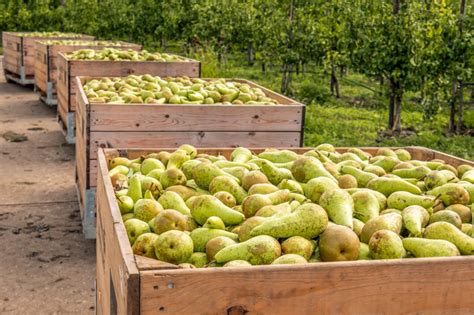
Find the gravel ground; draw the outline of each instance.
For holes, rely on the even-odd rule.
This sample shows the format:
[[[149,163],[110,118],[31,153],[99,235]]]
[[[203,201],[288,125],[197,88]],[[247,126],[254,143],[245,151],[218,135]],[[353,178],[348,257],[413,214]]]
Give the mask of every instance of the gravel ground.
[[[79,209],[74,184],[74,146],[67,145],[56,119],[56,108],[41,103],[31,87],[24,87],[14,84],[7,84],[0,73],[0,246],[2,250],[0,257],[0,314],[95,314],[95,242],[83,239]],[[25,135],[27,139],[21,142],[8,142],[4,138],[9,131]]]

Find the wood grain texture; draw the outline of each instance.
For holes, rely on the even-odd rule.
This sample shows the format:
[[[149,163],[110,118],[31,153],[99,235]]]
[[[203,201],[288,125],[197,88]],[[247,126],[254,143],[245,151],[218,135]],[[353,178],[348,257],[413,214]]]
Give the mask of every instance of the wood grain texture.
[[[140,290],[141,314],[156,314],[158,309],[164,314],[194,314],[199,307],[199,314],[225,314],[233,307],[242,309],[248,314],[470,314],[474,308],[472,293],[474,289],[474,257],[451,257],[453,258],[364,261],[284,266],[256,266],[249,268],[221,268],[178,270],[144,271],[140,273]]]

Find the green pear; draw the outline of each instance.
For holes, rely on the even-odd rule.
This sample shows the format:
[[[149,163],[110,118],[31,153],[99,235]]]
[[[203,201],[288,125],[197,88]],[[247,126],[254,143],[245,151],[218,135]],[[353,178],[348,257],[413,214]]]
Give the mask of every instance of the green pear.
[[[415,238],[405,238],[402,240],[405,250],[411,253],[415,257],[435,257],[456,256],[460,255],[459,251],[456,246],[448,241],[444,240],[431,239]]]
[[[411,235],[417,237],[421,237],[422,233],[422,229],[428,224],[430,217],[428,211],[424,208],[420,206],[416,205],[412,205],[405,208],[402,212],[403,226],[409,231]]]
[[[234,261],[230,261],[223,265],[223,267],[244,267],[253,266],[250,263],[244,260],[232,260]]]
[[[472,184],[474,184],[474,170],[470,170],[466,172],[462,175],[461,179],[464,181],[468,182]]]
[[[271,263],[272,265],[285,264],[304,264],[308,263],[306,259],[303,257],[299,255],[295,254],[285,254],[279,257]]]
[[[154,200],[150,199],[139,199],[134,205],[134,217],[145,222],[148,222],[161,212],[163,209],[162,205],[158,202]]]
[[[185,263],[190,258],[193,253],[193,241],[189,235],[184,232],[175,230],[170,230],[159,235],[154,244],[155,254],[157,259],[163,261],[175,264]]]
[[[129,172],[130,171],[128,167],[122,165],[118,165],[112,169],[108,172],[109,177],[112,177],[119,174],[123,175],[127,175]]]
[[[145,176],[154,178],[158,180],[162,179],[161,178],[161,176],[165,171],[166,170],[159,169],[155,169],[151,171]]]
[[[474,167],[470,165],[464,164],[457,166],[458,175],[461,179],[466,172],[471,170],[474,169]]]
[[[267,235],[277,238],[286,238],[294,236],[299,236],[307,238],[312,238],[316,237],[326,229],[328,222],[328,218],[326,213],[323,208],[315,204],[307,203],[296,208],[292,213],[285,215],[268,218],[261,224],[252,229],[250,236]]]
[[[152,177],[147,176],[143,176],[142,178],[141,176],[141,186],[143,195],[146,191],[150,191],[150,192],[153,196],[154,199],[158,198],[161,193],[163,189],[163,188],[160,182],[156,179]]]
[[[352,160],[344,160],[346,161],[342,161],[336,164],[336,169],[340,172],[343,167],[349,166],[354,168],[361,169],[363,168],[363,163]]]
[[[369,162],[374,165],[382,167],[387,173],[391,172],[396,165],[400,162],[397,157],[383,156],[378,156],[373,158],[372,157]]]
[[[277,185],[283,180],[286,179],[293,179],[293,175],[292,175],[291,171],[285,168],[280,168],[276,167],[273,163],[265,160],[263,160],[262,163],[261,170],[272,184]]]
[[[236,206],[237,202],[234,196],[230,193],[226,191],[219,191],[215,193],[214,194],[213,196],[217,198],[223,203],[227,206],[232,208],[232,207]]]
[[[329,152],[335,152],[336,149],[335,148],[332,144],[322,143],[324,144],[319,144],[315,149],[317,150]]]
[[[256,184],[252,185],[248,191],[248,195],[263,194],[269,194],[280,190],[278,187],[272,184],[268,183],[263,183],[261,184]]]
[[[360,242],[359,255],[357,258],[357,260],[371,260],[370,254],[370,250],[368,244],[367,244]]]
[[[402,258],[406,256],[406,252],[404,248],[403,243],[399,235],[390,230],[377,230],[371,237],[369,243],[369,252],[370,256],[374,259],[395,259]]]
[[[356,188],[358,187],[358,184],[356,179],[354,176],[347,174],[340,176],[336,179],[338,179],[338,184],[341,189]]]
[[[345,152],[341,154],[340,159],[341,161],[348,160],[353,160],[359,162],[363,162],[363,161],[358,155],[351,152]]]
[[[380,177],[381,176],[386,175],[386,171],[382,168],[380,166],[374,165],[368,164],[370,165],[367,165],[362,169],[366,172],[371,173],[375,175]],[[396,166],[395,166],[396,168],[399,164]]]
[[[238,166],[235,167],[223,168],[222,169],[224,172],[233,176],[239,180],[241,182],[246,174],[250,171],[246,168]]]
[[[187,262],[197,268],[202,268],[206,266],[209,262],[206,253],[196,252],[194,252],[190,257]]]
[[[406,161],[397,164],[392,171],[392,172],[396,170],[408,169],[412,169],[416,167],[414,165],[407,161]],[[421,166],[425,166],[423,165],[418,165]]]
[[[135,255],[138,255],[156,259],[155,253],[154,250],[154,242],[155,244],[157,237],[158,239],[158,235],[153,233],[143,233],[137,237],[134,243],[133,242],[132,250]]]
[[[125,195],[117,198],[117,203],[118,203],[121,214],[125,214],[128,213],[133,212],[134,204],[133,199],[130,197],[126,195]]]
[[[436,222],[442,221],[450,223],[459,229],[461,229],[462,225],[462,221],[460,217],[456,212],[449,210],[441,210],[431,215],[431,216],[429,220],[429,224]]]
[[[327,177],[318,177],[312,179],[308,181],[304,189],[304,195],[314,203],[318,203],[322,194],[327,191],[335,189],[338,189],[338,185],[334,181]]]
[[[369,172],[367,172],[351,166],[343,166],[340,170],[342,174],[346,174],[351,175],[356,179],[358,187],[366,187],[368,183],[369,182],[373,179],[379,178],[378,177],[378,176]]]
[[[255,217],[259,216],[262,217],[270,217],[278,214],[279,215],[283,215],[291,213],[293,209],[293,205],[297,204],[296,208],[297,207],[301,204],[297,202],[296,203],[292,202],[286,202],[276,205],[269,205],[265,206],[260,209],[255,213]]]
[[[327,212],[331,221],[337,224],[346,226],[352,229],[353,225],[352,219],[354,211],[354,203],[351,195],[344,190],[340,189],[333,189],[335,190],[330,190],[323,193],[320,198],[319,203]]]
[[[217,216],[221,218],[223,222],[227,225],[233,225],[241,223],[245,218],[243,214],[223,204],[220,200],[213,196],[209,195],[195,196],[188,200],[192,215],[195,220],[200,224],[204,224],[209,217],[213,216]]]
[[[127,167],[129,166],[131,162],[128,158],[124,157],[116,157],[111,160],[110,159],[109,165],[109,169],[111,170],[118,166],[118,165],[122,165]]]
[[[131,198],[135,204],[138,200],[143,198],[143,195],[141,185],[140,176],[136,175],[133,175],[129,180],[129,185],[127,195]]]
[[[365,243],[368,244],[372,236],[376,231],[383,230],[390,230],[396,233],[396,234],[400,234],[402,227],[403,220],[401,215],[397,213],[388,213],[372,219],[365,223],[360,236],[360,240]]]
[[[423,237],[429,239],[436,239],[445,240],[450,242],[454,244],[459,250],[462,255],[474,255],[474,238],[467,235],[453,225],[447,222],[440,221],[431,224],[424,230]]]
[[[441,186],[439,186],[428,192],[429,195],[435,196],[443,202],[447,206],[454,204],[460,204],[464,205],[468,204],[469,200],[470,200],[470,196],[468,192],[462,185],[454,183],[448,183]]]
[[[241,204],[244,198],[247,197],[247,192],[232,178],[228,176],[218,176],[213,178],[209,185],[209,191],[213,194],[218,192],[223,191],[227,192],[234,196],[237,204]]]
[[[209,186],[211,182],[215,177],[222,176],[228,176],[237,180],[236,178],[229,174],[228,174],[213,164],[201,163],[192,168],[193,179],[200,188],[205,190],[209,190]]]
[[[168,168],[161,174],[160,179],[160,181],[164,189],[165,189],[171,186],[178,185],[185,185],[187,180],[187,179],[185,175],[180,169],[174,168]]]
[[[359,257],[360,241],[356,234],[348,227],[340,225],[331,225],[321,234],[319,242],[319,253],[322,261],[346,261],[355,260]]]
[[[147,223],[135,218],[131,218],[125,221],[124,220],[124,225],[127,232],[128,240],[129,238],[130,245],[133,245],[137,238],[141,235],[145,233],[149,233],[150,229]]]
[[[354,217],[360,220],[364,223],[373,218],[379,216],[380,210],[380,206],[377,199],[374,194],[368,191],[359,191],[352,194],[352,198],[354,202]]]
[[[455,175],[449,171],[445,170],[444,170],[439,171],[435,170],[428,173],[425,178],[425,184],[427,189],[433,189],[437,187],[442,186],[445,184],[450,183],[457,181],[457,179],[456,175]]]
[[[231,160],[235,162],[241,163],[245,163],[250,160],[252,156],[252,152],[249,150],[243,147],[239,147],[235,149],[234,149],[232,153],[231,154]]]
[[[294,236],[287,239],[281,243],[282,253],[285,254],[296,254],[301,256],[305,258],[305,260],[309,260],[313,254],[315,247],[315,242],[300,236]]]
[[[122,216],[122,221],[125,222],[130,219],[134,218],[134,216],[133,212],[131,213],[127,213],[122,215],[121,218]]]
[[[246,190],[248,191],[253,185],[258,184],[265,184],[269,183],[269,182],[265,174],[258,170],[253,170],[244,175],[242,179],[242,187]]]
[[[191,160],[189,160],[183,163],[183,164],[180,169],[182,171],[186,178],[192,178],[192,171],[194,167],[201,163],[203,163],[201,160],[195,159]],[[208,160],[204,160],[207,162],[203,162],[206,163],[212,163]]]
[[[175,230],[186,231],[188,228],[188,217],[179,212],[175,210],[170,209],[166,209],[157,214],[152,223],[153,225],[153,232],[157,234],[161,234],[167,231],[171,230]]]
[[[245,220],[240,226],[240,227],[237,233],[239,237],[239,241],[242,242],[247,240],[251,238],[251,231],[256,227],[261,224],[265,222],[267,218],[259,216],[255,216]]]
[[[124,188],[128,187],[128,176],[120,173],[116,173],[110,177],[111,183],[115,190]]]
[[[397,209],[389,208],[387,208],[380,212],[380,215],[383,215],[391,213],[395,213],[401,215],[402,213],[402,211]]]
[[[177,193],[173,191],[166,191],[159,197],[158,202],[166,209],[172,209],[178,211],[183,214],[186,215],[190,215],[191,213],[190,209],[187,206],[185,202],[181,196]]]
[[[368,182],[366,187],[370,189],[378,191],[382,193],[388,198],[393,192],[400,191],[405,191],[409,192],[413,194],[419,195],[423,192],[417,186],[410,183],[400,178],[380,177],[372,180]]]
[[[427,209],[433,207],[436,201],[436,197],[427,195],[418,195],[414,194],[404,191],[399,191],[391,193],[387,200],[387,207],[402,210],[407,207],[413,205],[417,205]]]
[[[433,172],[428,167],[424,166],[419,166],[414,168],[406,169],[402,169],[394,170],[393,169],[392,174],[396,175],[402,178],[415,178],[419,180],[424,178],[425,176],[431,172]]]
[[[359,237],[361,234],[363,228],[365,224],[361,221],[359,219],[353,218],[353,230],[356,234]]]
[[[201,195],[196,190],[186,186],[182,185],[174,185],[167,188],[166,191],[172,191],[178,193],[184,201],[185,201],[191,197]]]
[[[238,244],[228,246],[219,251],[215,256],[215,260],[219,263],[224,263],[235,260],[244,260],[253,265],[261,265],[270,264],[281,255],[281,248],[279,242],[275,239],[266,235],[260,235]]]
[[[394,152],[399,160],[402,161],[408,161],[412,159],[411,154],[406,150],[401,148],[394,151]]]
[[[461,228],[462,232],[466,234],[467,235],[472,236],[473,225],[470,223],[463,223]]]
[[[305,156],[300,158],[295,161],[291,168],[291,172],[293,176],[296,181],[306,183],[310,180],[314,178],[322,176],[327,177],[333,180],[336,184],[337,181],[324,167],[320,161],[312,157]]]
[[[169,155],[168,160],[166,165],[166,169],[177,168],[175,169],[180,169],[183,164],[187,161],[190,160],[190,155],[189,157],[188,153],[184,150],[179,149]]]
[[[270,205],[279,204],[288,201],[290,198],[290,194],[289,190],[279,190],[273,193],[265,194],[256,194],[247,196],[243,201],[242,208],[243,212],[247,218],[254,216],[256,212],[265,206]]]
[[[472,218],[471,209],[467,206],[459,204],[452,204],[445,208],[446,210],[450,210],[456,212],[460,217],[462,222],[465,223],[470,223],[472,222]]]
[[[294,161],[300,156],[298,154],[292,151],[288,150],[278,150],[276,151],[265,151],[259,154],[258,155],[259,158],[265,159],[271,162],[276,163],[284,163]]]
[[[361,160],[365,161],[372,157],[371,156],[371,155],[358,148],[349,148],[347,152],[349,152],[357,155]]]
[[[355,188],[351,189],[346,189],[347,192],[352,195],[353,194],[360,191],[366,191],[372,193],[377,199],[379,203],[380,210],[387,208],[387,197],[383,194],[377,191],[365,188]]]
[[[197,150],[194,146],[187,144],[183,144],[177,149],[179,150],[183,150],[189,155],[190,159],[194,159],[197,155]]]
[[[163,170],[166,168],[165,167],[161,161],[157,159],[153,158],[148,158],[144,160],[141,165],[141,173],[145,175],[146,175],[150,172],[155,169],[159,169]]]
[[[233,245],[238,244],[234,240],[228,237],[223,236],[219,236],[210,240],[206,243],[205,250],[207,257],[208,261],[213,261],[216,254],[222,249],[231,245]]]
[[[214,161],[214,165],[222,169],[225,168],[238,167],[242,167],[248,170],[252,170],[253,168],[252,164],[248,163],[249,164],[244,163],[240,163],[231,161],[224,160],[220,160],[215,162]]]
[[[299,183],[293,180],[289,179],[284,179],[278,184],[278,188],[283,189],[287,189],[291,192],[300,194],[304,194],[303,188],[302,187]]]
[[[229,238],[235,241],[238,241],[238,235],[234,233],[219,229],[201,228],[197,228],[191,231],[190,235],[193,241],[194,247],[194,252],[205,252],[205,247],[208,241],[216,237],[220,236],[224,236]]]
[[[436,169],[439,170],[447,170],[454,174],[457,178],[458,176],[458,172],[456,168],[450,165],[446,164],[443,165]]]
[[[224,230],[225,229],[225,225],[221,218],[216,216],[212,216],[208,218],[207,219],[206,221],[203,225],[203,227],[207,228],[216,229],[220,229]]]

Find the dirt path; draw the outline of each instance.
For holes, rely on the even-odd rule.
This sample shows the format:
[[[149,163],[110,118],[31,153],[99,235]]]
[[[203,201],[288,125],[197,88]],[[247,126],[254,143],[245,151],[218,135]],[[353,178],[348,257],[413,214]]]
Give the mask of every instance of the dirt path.
[[[3,69],[0,68],[0,255],[0,314],[95,314],[95,241],[85,241],[82,234],[79,211],[74,185],[74,147],[66,144],[56,120],[56,108],[51,108],[38,101],[37,95],[33,93],[32,88],[24,88],[14,84],[6,84],[3,75]],[[26,135],[28,139],[22,142],[7,142],[1,135],[8,131]]]

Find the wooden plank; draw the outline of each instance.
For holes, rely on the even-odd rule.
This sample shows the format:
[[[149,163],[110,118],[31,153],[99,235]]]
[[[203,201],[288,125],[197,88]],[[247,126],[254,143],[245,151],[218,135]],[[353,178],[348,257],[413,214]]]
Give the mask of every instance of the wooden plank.
[[[191,314],[199,307],[199,314],[227,314],[234,309],[242,310],[241,314],[333,314],[469,314],[474,308],[474,300],[471,295],[474,288],[473,257],[452,257],[450,258],[389,260],[324,263],[287,266],[254,266],[250,268],[221,268],[153,271],[144,271],[140,273],[140,306],[141,314],[154,314],[159,310],[168,314]],[[206,291],[205,302],[201,299]]]
[[[86,118],[86,113],[82,106],[78,112],[77,111],[75,116],[76,130],[75,152],[76,158],[76,179],[80,194],[84,205],[86,193],[86,190],[90,188],[88,181],[88,175],[89,171],[87,155],[88,149],[87,136],[86,124],[85,126]],[[66,129],[71,127],[66,125]]]
[[[231,105],[131,105],[93,104],[91,112],[91,131],[205,131],[290,131],[301,132],[303,120],[304,106],[288,105],[261,106],[245,105],[239,106]]]

